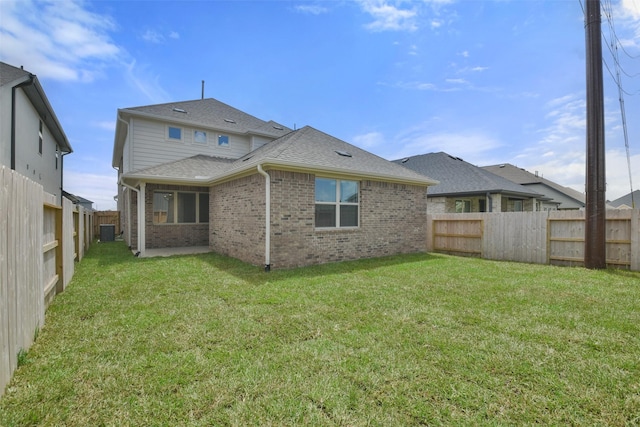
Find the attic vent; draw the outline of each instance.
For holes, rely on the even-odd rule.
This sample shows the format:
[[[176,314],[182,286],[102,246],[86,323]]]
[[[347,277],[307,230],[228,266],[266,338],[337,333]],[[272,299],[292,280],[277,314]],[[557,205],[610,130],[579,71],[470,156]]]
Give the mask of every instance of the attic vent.
[[[187,111],[185,110],[180,108],[174,107],[172,110],[172,111],[181,113],[185,113],[186,115]]]
[[[275,126],[274,124],[273,128],[277,130],[284,130],[284,128],[280,126]]]
[[[463,161],[463,159],[459,157],[451,156],[453,155],[448,155],[451,159],[456,160]]]
[[[335,152],[339,155],[345,157],[352,157],[352,153],[351,155],[349,152],[337,150]]]
[[[247,161],[253,157],[254,156],[250,156],[242,160],[243,162]]]
[[[404,158],[401,160],[401,164],[402,162],[403,164],[407,162],[409,159],[410,158]]]
[[[236,121],[232,119],[224,119],[225,122],[230,123],[236,123]]]

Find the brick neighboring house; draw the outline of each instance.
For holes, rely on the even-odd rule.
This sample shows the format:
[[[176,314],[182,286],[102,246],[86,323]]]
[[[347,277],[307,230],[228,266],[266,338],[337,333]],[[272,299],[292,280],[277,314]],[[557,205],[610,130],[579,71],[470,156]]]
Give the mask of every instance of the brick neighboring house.
[[[537,172],[535,174],[513,165],[507,163],[482,167],[483,169],[500,176],[513,182],[545,196],[548,200],[544,201],[540,201],[540,206],[538,210],[573,210],[584,209],[586,202],[586,195],[568,187],[563,186],[540,176]]]
[[[198,246],[209,246],[213,251],[266,267],[285,268],[426,250],[426,188],[437,182],[308,126],[294,131],[276,123],[263,121],[212,99],[119,110],[113,161],[119,168],[119,208],[124,219],[125,240],[143,255],[147,248]],[[147,131],[151,126],[156,128],[155,138]],[[196,142],[197,132],[202,132],[205,137]],[[149,166],[138,168],[131,167],[140,164]]]
[[[0,163],[42,185],[45,191],[55,196],[58,204],[62,204],[63,172],[63,156],[72,152],[71,146],[37,77],[24,69],[0,62]]]
[[[502,212],[535,211],[540,210],[541,203],[549,202],[545,196],[469,163],[443,152],[413,156],[393,161],[395,163],[439,181],[439,184],[429,188],[428,195],[428,213]]]

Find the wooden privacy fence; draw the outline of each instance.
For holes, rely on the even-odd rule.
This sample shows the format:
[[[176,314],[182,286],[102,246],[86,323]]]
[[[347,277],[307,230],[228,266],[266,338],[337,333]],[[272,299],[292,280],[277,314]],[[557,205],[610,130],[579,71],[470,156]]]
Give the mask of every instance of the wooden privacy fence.
[[[584,265],[585,225],[585,211],[549,211],[543,212],[441,214],[428,215],[428,232],[427,247],[429,251],[482,257],[487,259],[558,265]],[[606,210],[606,261],[608,266],[640,271],[640,210]]]
[[[120,220],[120,211],[96,211],[93,216],[94,226],[93,231],[93,235],[96,239],[100,237],[100,226],[106,224],[115,225],[115,235],[119,235],[121,231]]]
[[[29,349],[38,330],[43,326],[45,309],[56,294],[63,291],[70,281],[74,272],[74,262],[81,260],[92,239],[90,235],[93,227],[92,213],[76,207],[64,197],[62,206],[58,205],[55,197],[44,192],[42,186],[5,167],[0,167],[0,397],[18,364],[18,354]]]

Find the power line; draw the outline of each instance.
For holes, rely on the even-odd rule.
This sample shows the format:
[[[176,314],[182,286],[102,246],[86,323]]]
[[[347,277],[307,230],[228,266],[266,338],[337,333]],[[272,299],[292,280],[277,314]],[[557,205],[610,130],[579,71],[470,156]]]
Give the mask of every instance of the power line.
[[[610,0],[605,0],[604,12],[608,22],[609,30],[611,36],[611,46],[610,50],[614,60],[616,74],[614,80],[618,89],[620,107],[623,132],[627,161],[632,208],[635,208],[631,167],[629,142],[624,99],[624,94],[628,92],[623,91],[620,73],[621,66],[620,66],[617,46],[621,44],[615,32],[615,28],[612,13],[612,6]],[[603,61],[612,75],[611,71],[605,61]],[[618,41],[614,44],[614,38]]]

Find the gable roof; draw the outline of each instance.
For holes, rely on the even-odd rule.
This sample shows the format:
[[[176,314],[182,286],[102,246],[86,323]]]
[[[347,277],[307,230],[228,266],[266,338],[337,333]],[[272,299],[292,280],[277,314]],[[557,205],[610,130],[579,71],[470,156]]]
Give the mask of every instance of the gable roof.
[[[608,205],[617,208],[623,207],[632,208],[634,204],[636,208],[640,205],[640,190],[635,190],[633,192],[614,200],[615,201],[608,202]]]
[[[429,196],[462,195],[483,195],[487,193],[500,193],[529,198],[543,198],[543,196],[511,181],[443,152],[413,156],[393,162],[420,173],[435,178],[441,183],[429,189]]]
[[[311,127],[305,126],[265,145],[236,160],[223,159],[206,156],[198,156],[126,174],[123,178],[129,180],[140,180],[162,182],[171,182],[176,181],[189,182],[195,185],[208,185],[255,172],[259,164],[265,169],[277,169],[319,174],[344,176],[425,186],[437,184],[435,180],[391,162]]]
[[[117,113],[118,118],[123,118],[135,116],[198,128],[215,129],[220,131],[238,134],[251,134],[275,139],[288,133],[292,129],[273,121],[265,121],[235,108],[213,98],[191,100],[119,109]],[[117,119],[112,165],[117,168],[122,152],[128,129]]]
[[[481,168],[518,184],[527,185],[540,184],[559,192],[568,197],[576,201],[580,205],[584,207],[586,200],[586,196],[578,191],[568,187],[563,186],[552,181],[542,177],[537,174],[533,174],[523,169],[511,164],[506,163],[504,164],[493,165],[481,167]]]
[[[50,131],[54,138],[61,152],[70,153],[73,151],[64,131],[36,75],[22,69],[10,65],[0,61],[0,86],[8,86],[12,88],[20,85],[31,103],[38,113],[41,119]]]

